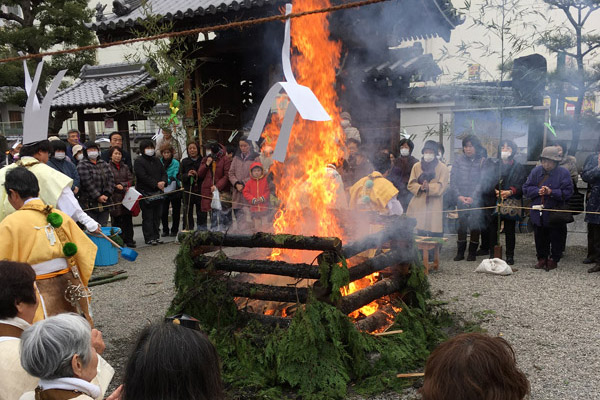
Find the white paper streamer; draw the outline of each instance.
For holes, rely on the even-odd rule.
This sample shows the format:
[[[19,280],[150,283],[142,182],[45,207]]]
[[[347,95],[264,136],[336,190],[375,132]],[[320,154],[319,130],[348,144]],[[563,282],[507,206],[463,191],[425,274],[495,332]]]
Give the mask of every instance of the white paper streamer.
[[[289,97],[290,101],[285,113],[284,119],[273,155],[273,159],[281,162],[285,161],[292,127],[297,113],[300,113],[301,117],[306,120],[319,121],[327,121],[332,119],[326,111],[310,88],[298,84],[295,79],[291,66],[290,55],[290,20],[288,19],[285,26],[284,43],[282,49],[282,65],[284,76],[287,82],[279,82],[273,85],[265,96],[260,106],[251,129],[249,136],[249,140],[255,141],[259,139],[266,123],[270,110],[271,106],[275,101],[281,90],[284,90]],[[292,4],[286,4],[286,15],[290,14],[292,10]]]

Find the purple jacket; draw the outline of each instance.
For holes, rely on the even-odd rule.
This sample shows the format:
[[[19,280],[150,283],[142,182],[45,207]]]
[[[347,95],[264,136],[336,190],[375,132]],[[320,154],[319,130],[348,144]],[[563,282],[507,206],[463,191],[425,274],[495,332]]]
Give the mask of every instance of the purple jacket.
[[[573,185],[569,171],[562,167],[557,167],[550,171],[548,177],[540,184],[546,173],[542,166],[538,165],[532,170],[523,186],[523,196],[532,200],[532,205],[538,205],[543,204],[545,208],[554,209],[561,206],[569,200],[573,193]],[[549,212],[544,212],[541,220],[539,210],[530,210],[530,218],[533,224],[537,226],[549,226]],[[540,196],[538,193],[541,186],[548,186],[553,192],[548,196]]]

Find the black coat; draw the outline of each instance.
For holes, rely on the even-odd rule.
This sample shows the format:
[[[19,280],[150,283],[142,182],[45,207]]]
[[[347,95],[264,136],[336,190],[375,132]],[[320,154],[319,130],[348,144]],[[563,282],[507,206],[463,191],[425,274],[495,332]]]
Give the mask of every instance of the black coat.
[[[592,212],[600,212],[600,167],[598,163],[598,158],[599,154],[595,153],[587,157],[587,158],[584,164],[583,170],[581,175],[583,180],[588,184],[588,194],[586,210]],[[600,214],[585,214],[585,222],[593,224],[600,224]]]
[[[166,170],[163,165],[157,157],[142,155],[136,159],[134,168],[136,179],[136,189],[144,196],[155,194],[160,190],[157,185],[161,180],[166,186],[167,178]]]
[[[191,186],[193,191],[199,193],[198,179],[197,176],[194,180],[193,187],[192,187],[191,177],[187,175],[190,170],[198,171],[202,162],[202,157],[199,157],[195,160],[189,157],[185,157],[181,162],[180,167],[180,179],[183,185],[184,191],[190,191]]]

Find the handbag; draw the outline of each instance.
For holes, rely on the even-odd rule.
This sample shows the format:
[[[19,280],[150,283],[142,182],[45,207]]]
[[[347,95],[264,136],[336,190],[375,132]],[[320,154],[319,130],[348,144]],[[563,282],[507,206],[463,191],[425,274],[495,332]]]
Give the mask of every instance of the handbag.
[[[522,203],[521,199],[513,198],[505,198],[502,202],[498,203],[499,207],[498,206],[498,211],[502,218],[506,219],[515,220],[521,220],[521,211]]]
[[[568,211],[549,211],[549,225],[559,225],[566,224],[574,222],[573,213]],[[564,204],[559,206],[554,207],[554,209],[569,210],[568,204]]]

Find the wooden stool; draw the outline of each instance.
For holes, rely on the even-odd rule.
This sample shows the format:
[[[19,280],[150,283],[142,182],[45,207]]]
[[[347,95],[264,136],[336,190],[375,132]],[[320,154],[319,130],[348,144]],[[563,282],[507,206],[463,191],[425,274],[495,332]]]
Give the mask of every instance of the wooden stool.
[[[439,252],[442,246],[443,242],[447,242],[447,238],[437,237],[434,238],[430,237],[426,237],[418,236],[414,239],[418,249],[423,252],[423,262],[425,269],[425,274],[429,273],[430,264],[429,263],[429,251],[432,250],[434,251],[434,259],[432,265],[434,270],[438,270],[439,264]]]

